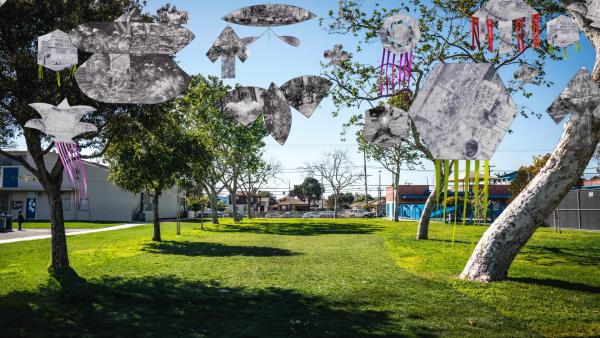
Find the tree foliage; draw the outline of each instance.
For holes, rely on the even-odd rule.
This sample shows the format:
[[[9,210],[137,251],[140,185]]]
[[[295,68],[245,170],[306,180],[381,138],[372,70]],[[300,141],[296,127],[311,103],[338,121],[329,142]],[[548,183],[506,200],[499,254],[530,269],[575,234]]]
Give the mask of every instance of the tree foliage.
[[[296,197],[302,201],[307,202],[310,207],[313,202],[319,200],[323,192],[323,187],[319,181],[313,177],[306,177],[304,181],[299,185],[294,185],[294,186],[290,193],[290,197]]]
[[[533,161],[531,165],[527,166],[521,166],[516,174],[515,179],[510,183],[509,190],[512,196],[511,201],[517,197],[546,164],[552,154],[547,154],[543,156],[537,156],[533,157]]]
[[[340,193],[337,199],[337,204],[338,208],[345,210],[347,210],[351,209],[351,205],[355,200],[354,194],[350,193]],[[336,205],[335,195],[331,195],[326,199],[326,204],[329,209],[334,209]]]

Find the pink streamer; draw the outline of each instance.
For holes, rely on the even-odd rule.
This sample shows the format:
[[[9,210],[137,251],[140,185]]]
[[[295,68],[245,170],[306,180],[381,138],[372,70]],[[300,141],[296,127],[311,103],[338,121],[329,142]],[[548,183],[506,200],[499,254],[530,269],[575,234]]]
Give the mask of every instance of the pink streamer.
[[[383,79],[382,79],[384,63],[385,61],[385,53],[386,51],[384,47],[383,51],[381,63],[380,72],[379,82],[380,84],[379,95],[382,95],[383,91]]]
[[[72,150],[75,156],[75,159],[78,165],[81,174],[83,190],[83,199],[87,199],[88,197],[88,189],[86,172],[85,171],[79,150],[76,145],[72,144]]]
[[[59,153],[59,157],[67,175],[67,177],[71,185],[74,185],[74,178],[70,168],[68,164],[67,163],[67,155],[65,147],[64,149],[64,144],[61,142],[56,142],[56,146]]]

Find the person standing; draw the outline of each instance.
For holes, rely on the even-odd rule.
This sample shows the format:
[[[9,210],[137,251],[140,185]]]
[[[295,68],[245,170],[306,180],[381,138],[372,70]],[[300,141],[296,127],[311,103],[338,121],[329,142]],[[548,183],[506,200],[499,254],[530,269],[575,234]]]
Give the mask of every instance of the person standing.
[[[20,210],[19,209],[17,218],[18,224],[18,230],[21,231],[22,231],[22,222],[24,222],[24,217],[22,213],[22,210]]]

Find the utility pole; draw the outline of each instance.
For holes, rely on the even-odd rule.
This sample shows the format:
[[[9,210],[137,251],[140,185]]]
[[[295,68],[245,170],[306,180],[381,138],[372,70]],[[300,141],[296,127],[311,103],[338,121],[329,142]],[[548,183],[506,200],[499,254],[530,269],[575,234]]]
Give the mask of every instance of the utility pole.
[[[291,200],[290,202],[291,194],[291,182],[292,181],[288,180],[288,194],[287,198],[288,202],[288,211],[291,211]]]
[[[381,194],[382,193],[381,186],[381,170],[379,170],[378,185],[378,196],[377,211],[377,215],[378,217],[380,212]]]
[[[321,197],[321,211],[324,211],[324,193],[325,193],[324,178],[325,177],[321,176],[321,186],[322,190]]]
[[[363,150],[363,154],[364,174],[365,179],[364,183],[365,193],[364,197],[365,199],[365,210],[368,205],[368,184],[367,165],[367,159],[366,150],[367,149]]]

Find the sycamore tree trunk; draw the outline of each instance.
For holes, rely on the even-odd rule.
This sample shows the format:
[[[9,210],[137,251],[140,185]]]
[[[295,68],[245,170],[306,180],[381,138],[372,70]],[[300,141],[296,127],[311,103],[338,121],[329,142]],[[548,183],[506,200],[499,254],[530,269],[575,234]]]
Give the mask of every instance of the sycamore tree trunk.
[[[426,201],[418,226],[417,236],[416,239],[419,240],[428,240],[428,235],[430,220],[435,206],[436,200],[436,192],[434,188],[430,193]]]
[[[215,189],[211,187],[210,190],[209,202],[211,207],[211,212],[212,224],[219,224],[217,208],[217,193]]]
[[[62,201],[61,192],[61,181],[58,182],[49,182],[46,191],[48,193],[50,209],[51,229],[52,238],[51,239],[51,268],[56,274],[65,271],[70,270],[67,248]]]
[[[489,282],[505,280],[508,275],[508,271],[517,254],[537,229],[555,209],[573,186],[578,182],[594,153],[596,146],[600,140],[600,120],[593,121],[589,118],[577,119],[573,118],[566,125],[561,140],[553,154],[544,167],[539,173],[489,228],[480,240],[460,277],[464,279],[483,282]],[[581,134],[590,136],[589,140],[583,149],[581,145]]]
[[[337,219],[338,217],[338,198],[339,194],[337,191],[334,196],[334,219]]]
[[[249,193],[246,197],[246,204],[248,219],[252,219],[252,212],[251,210],[252,206],[250,194]]]
[[[230,191],[230,193],[232,201],[233,217],[234,222],[238,222],[240,220],[238,216],[237,207],[236,194],[237,196],[237,179],[234,179]]]
[[[161,240],[161,230],[160,226],[159,209],[159,198],[161,194],[161,190],[156,188],[153,194],[153,213],[154,221],[153,219],[154,226],[154,230],[153,241],[157,241],[160,242]]]
[[[484,234],[460,276],[464,279],[482,282],[489,282],[505,280],[508,275],[508,271],[516,255],[527,242],[540,224],[542,224],[581,177],[592,157],[600,139],[600,119],[588,116],[579,118],[572,117],[566,125],[560,141],[551,157],[543,168],[521,193],[493,223]],[[574,11],[570,11],[582,30],[596,50],[596,59],[592,77],[596,82],[600,82],[600,64],[598,57],[600,50],[600,30],[590,26],[590,22]],[[566,6],[575,2],[584,7],[588,6],[582,1],[560,1]]]

